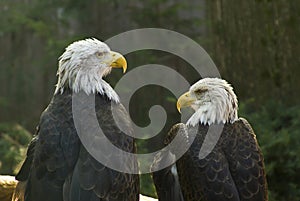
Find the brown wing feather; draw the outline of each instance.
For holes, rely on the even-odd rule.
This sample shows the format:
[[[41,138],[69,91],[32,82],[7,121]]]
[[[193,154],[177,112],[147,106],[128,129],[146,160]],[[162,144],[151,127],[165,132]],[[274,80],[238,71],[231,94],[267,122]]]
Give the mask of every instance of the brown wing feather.
[[[34,201],[73,200],[71,201],[80,200],[89,201],[98,200],[138,200],[139,192],[139,180],[138,175],[131,175],[115,171],[98,162],[84,149],[79,140],[73,119],[72,106],[72,94],[69,89],[62,94],[56,94],[50,104],[41,117],[38,133],[30,145],[27,154],[27,158],[24,163],[19,174],[17,175],[17,179],[26,183],[25,192],[25,201]],[[128,152],[135,152],[135,147],[134,140],[120,131],[116,125],[112,116],[110,102],[107,97],[98,95],[96,98],[96,111],[100,126],[107,131],[107,136],[115,146]],[[128,115],[122,105],[116,105],[117,113],[121,116],[122,124],[126,125],[126,130],[130,132],[131,128]],[[102,140],[95,136],[93,148],[97,149],[97,140]],[[127,163],[134,163],[134,161],[127,161]],[[110,159],[108,154],[107,160]]]
[[[238,201],[239,199],[238,193],[234,182],[231,175],[228,162],[222,149],[222,142],[223,144],[222,135],[214,148],[212,150],[205,158],[201,159],[199,157],[200,150],[208,130],[208,126],[199,125],[198,132],[196,137],[190,148],[183,157],[179,160],[177,162],[179,177],[181,187],[184,197],[185,201],[197,201],[201,200],[210,201]],[[189,132],[195,128],[189,127]]]
[[[94,159],[84,147],[81,147],[79,158],[75,166],[75,169],[72,176],[72,180],[68,187],[71,188],[65,191],[70,193],[70,200],[86,201],[103,200],[117,201],[122,200],[129,200],[134,201],[138,200],[139,194],[139,176],[116,171],[104,165],[107,163],[103,161],[100,162]],[[95,100],[96,106],[96,114],[100,127],[105,135],[113,145],[126,152],[135,153],[136,149],[135,145],[134,138],[126,135],[123,131],[131,135],[132,137],[132,129],[130,119],[124,107],[120,104],[110,103],[112,102],[102,96],[96,96]],[[101,150],[110,148],[108,147],[98,147],[104,137],[97,134],[97,126],[87,119],[85,127],[91,131],[95,131],[95,135],[92,135],[90,139],[91,143],[89,148],[100,152],[97,153],[101,154]],[[114,160],[118,161],[122,161],[122,167],[130,167],[137,168],[137,161],[125,161],[121,155],[106,154],[108,155],[102,155],[102,159],[108,161]],[[119,125],[122,124],[122,132],[116,124],[117,120]],[[91,111],[81,111],[90,115]],[[111,109],[115,110],[114,117]],[[92,109],[87,107],[87,110]]]
[[[213,200],[222,201],[267,201],[267,187],[264,168],[263,157],[259,147],[254,133],[248,122],[244,119],[240,119],[232,124],[225,124],[222,133],[215,146],[212,150],[205,158],[201,159],[199,157],[200,150],[208,131],[209,126],[199,125],[197,135],[188,151],[176,163],[179,176],[180,185],[185,201],[197,201],[202,200],[209,201]],[[188,134],[192,132],[193,127],[189,127]],[[210,133],[213,135],[216,133]]]
[[[264,163],[263,156],[257,141],[256,136],[249,123],[245,119],[241,118],[232,125],[232,132],[227,134],[228,143],[226,147],[224,147],[225,153],[230,166],[230,170],[235,182],[238,189],[241,200],[254,201],[264,201],[268,199],[267,190],[267,185],[265,173]]]

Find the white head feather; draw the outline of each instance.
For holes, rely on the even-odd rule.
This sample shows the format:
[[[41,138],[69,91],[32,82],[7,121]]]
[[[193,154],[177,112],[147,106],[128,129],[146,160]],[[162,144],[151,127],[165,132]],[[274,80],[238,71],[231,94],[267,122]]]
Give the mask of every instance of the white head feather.
[[[237,114],[238,106],[238,102],[237,97],[234,92],[232,87],[225,80],[217,78],[205,78],[200,80],[190,87],[189,93],[191,97],[195,98],[195,100],[191,106],[195,111],[195,112],[190,118],[187,123],[187,125],[194,126],[199,123],[212,125],[210,124],[215,123],[232,123],[238,119],[238,112]]]
[[[71,44],[66,48],[64,53],[59,57],[59,65],[57,73],[58,77],[58,81],[56,87],[55,94],[62,93],[66,87],[69,87],[73,92],[77,93],[80,91],[84,91],[87,95],[96,93],[105,94],[113,101],[119,102],[119,97],[110,85],[102,79],[106,75],[110,73],[111,67],[107,64],[107,60],[111,59],[110,48],[104,43],[98,40],[93,38],[94,39],[89,39],[77,41]]]

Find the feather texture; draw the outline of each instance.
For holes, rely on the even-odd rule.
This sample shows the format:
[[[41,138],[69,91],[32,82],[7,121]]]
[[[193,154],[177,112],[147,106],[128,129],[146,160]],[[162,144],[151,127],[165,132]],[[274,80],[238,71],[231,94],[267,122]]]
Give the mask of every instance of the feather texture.
[[[117,201],[137,200],[139,195],[139,180],[138,175],[133,175],[115,171],[107,167],[94,159],[86,150],[81,143],[76,131],[73,119],[72,110],[72,94],[71,90],[65,90],[63,94],[56,94],[47,108],[42,114],[37,134],[30,145],[27,153],[27,157],[19,173],[16,178],[21,181],[27,181],[25,196],[25,201],[58,201],[62,200],[67,201],[87,201],[91,200],[104,201]],[[113,118],[111,108],[112,103],[115,110],[119,110],[119,114],[126,115],[122,118],[129,118],[123,106],[118,103],[111,102],[107,96],[98,95],[95,96],[97,118],[107,137],[117,146],[128,152],[135,152],[135,148],[134,139],[124,134],[116,125]],[[127,132],[131,132],[131,125],[127,124]],[[129,123],[129,120],[124,121]]]
[[[200,150],[208,131],[209,126],[205,125],[199,124],[197,136],[189,149],[176,163],[182,193],[185,201],[197,201],[201,200],[206,201],[264,201],[268,200],[267,195],[267,186],[264,167],[263,157],[254,133],[248,122],[244,119],[240,118],[232,124],[230,123],[225,124],[221,135],[216,145],[212,150],[205,158],[201,159],[199,157]],[[161,183],[169,180],[163,180],[160,174],[154,173],[153,175],[157,191],[162,192]],[[178,128],[172,128],[167,137],[171,139],[177,134],[184,132],[185,128],[178,132]],[[170,182],[164,185],[164,192],[171,190],[174,183]],[[166,168],[162,172],[167,175],[171,173],[170,169]],[[188,126],[186,135],[195,128]],[[161,201],[165,200],[162,197]]]

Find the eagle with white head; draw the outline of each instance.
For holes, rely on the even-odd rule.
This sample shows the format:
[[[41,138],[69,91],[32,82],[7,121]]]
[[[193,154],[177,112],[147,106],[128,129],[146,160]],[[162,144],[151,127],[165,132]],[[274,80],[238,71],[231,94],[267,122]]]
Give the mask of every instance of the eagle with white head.
[[[238,119],[238,115],[237,113],[238,107],[238,103],[237,98],[231,86],[224,80],[216,78],[208,78],[197,81],[198,82],[191,86],[189,91],[180,97],[177,102],[177,108],[180,113],[181,108],[189,106],[195,110],[195,112],[189,120],[188,119],[187,125],[194,126],[200,122],[202,124],[206,124],[210,125],[214,123],[224,123],[224,124],[228,122],[232,123]]]
[[[111,86],[101,78],[110,73],[112,68],[123,68],[125,73],[127,66],[125,58],[119,53],[111,51],[109,47],[104,43],[96,39],[87,39],[72,43],[66,49],[59,59],[59,64],[57,73],[58,79],[55,92],[50,103],[41,116],[37,131],[27,150],[27,156],[16,178],[19,182],[14,198],[15,200],[36,201],[137,201],[139,198],[139,176],[116,171],[107,167],[103,164],[93,158],[83,145],[75,127],[72,110],[72,94],[83,93],[87,95],[93,95],[95,98],[95,111],[98,122],[103,132],[111,142],[113,144],[126,152],[135,153],[136,149],[134,138],[132,138],[132,130],[130,119],[124,107],[120,104],[118,96]],[[97,143],[101,139],[96,132],[92,137],[91,142],[90,149],[101,150]],[[119,128],[112,113],[112,109],[114,109],[114,115],[118,114],[117,119],[121,121],[123,126],[121,131]],[[124,167],[128,164],[132,165],[136,168],[138,164],[136,161],[124,161]],[[88,113],[87,107],[83,107],[79,114]],[[92,129],[98,125],[88,125]],[[113,159],[109,156],[106,156],[108,161]],[[83,105],[88,103],[82,101]]]
[[[59,58],[59,67],[57,72],[58,78],[58,82],[56,86],[55,94],[59,93],[63,93],[64,88],[70,88],[76,93],[83,91],[87,94],[99,93],[103,95],[106,94],[108,98],[116,102],[119,102],[118,96],[109,84],[102,79],[111,72],[112,68],[123,68],[123,72],[125,73],[127,68],[127,63],[125,58],[119,53],[110,50],[110,48],[104,43],[96,39],[87,39],[74,42],[67,47],[65,51]]]
[[[174,125],[167,135],[165,144],[167,145],[176,135],[181,135],[185,136],[189,149],[180,159],[176,161],[176,165],[178,176],[178,185],[174,185],[177,175],[172,172],[173,167],[171,166],[157,172],[153,173],[153,177],[160,201],[174,200],[179,201],[197,201],[201,200],[206,201],[264,201],[268,200],[266,179],[263,156],[257,141],[256,136],[249,123],[244,118],[238,118],[238,101],[232,87],[225,80],[217,78],[205,78],[200,80],[190,87],[189,91],[180,96],[177,102],[177,108],[180,113],[181,108],[190,107],[195,111],[185,125],[181,123]],[[214,125],[222,125],[223,129],[218,137],[218,133],[212,132],[208,132],[209,127]],[[208,153],[204,158],[200,157],[200,151],[203,151],[204,143],[215,140],[206,151]],[[155,163],[159,163],[166,158],[157,157]],[[178,197],[178,189],[174,188],[180,186],[181,195]],[[195,137],[192,142],[189,136],[194,135],[196,129]]]

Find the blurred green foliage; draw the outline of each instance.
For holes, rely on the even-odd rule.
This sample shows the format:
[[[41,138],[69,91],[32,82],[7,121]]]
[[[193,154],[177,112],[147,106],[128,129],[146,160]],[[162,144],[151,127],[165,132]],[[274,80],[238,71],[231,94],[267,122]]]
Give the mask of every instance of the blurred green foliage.
[[[18,124],[6,123],[0,123],[0,174],[15,174],[17,173],[19,164],[23,161],[26,152],[27,146],[32,137],[31,135],[28,131]]]

